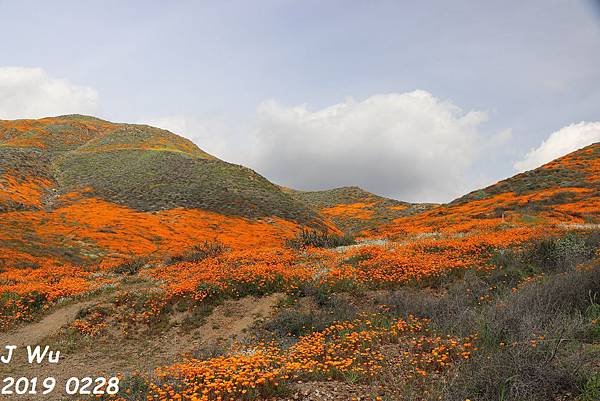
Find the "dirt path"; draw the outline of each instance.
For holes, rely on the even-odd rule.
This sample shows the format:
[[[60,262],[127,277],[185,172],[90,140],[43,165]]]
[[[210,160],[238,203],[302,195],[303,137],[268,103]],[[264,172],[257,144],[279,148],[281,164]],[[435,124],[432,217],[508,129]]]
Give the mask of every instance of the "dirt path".
[[[74,319],[81,308],[101,303],[107,299],[102,297],[66,306],[54,311],[39,322],[22,327],[12,332],[0,336],[0,346],[8,340],[12,344],[20,346],[12,363],[4,366],[0,363],[0,375],[20,377],[55,377],[62,387],[47,397],[40,395],[28,397],[28,400],[60,400],[64,394],[64,384],[69,377],[110,377],[119,373],[129,374],[135,372],[146,373],[151,372],[154,368],[172,363],[180,358],[182,354],[189,354],[205,346],[225,340],[240,339],[253,334],[249,331],[257,320],[266,318],[272,314],[276,305],[284,298],[285,294],[274,294],[261,298],[256,298],[251,296],[236,300],[229,300],[215,308],[200,327],[188,332],[175,325],[161,332],[141,337],[93,337],[82,343],[70,345],[68,337],[64,337],[60,329]],[[47,337],[51,350],[60,350],[60,363],[51,364],[46,361],[41,364],[27,364],[24,345],[33,345]],[[23,398],[6,396],[7,400]]]
[[[246,334],[246,333],[257,320],[266,318],[270,315],[275,307],[286,295],[280,293],[276,293],[271,295],[260,298],[256,298],[251,296],[236,300],[227,301],[223,304],[216,307],[212,314],[206,319],[206,323],[198,330],[203,343],[207,343],[221,339],[238,339]]]
[[[84,308],[104,301],[106,297],[102,297],[86,301],[79,302],[58,308],[38,322],[18,327],[6,333],[0,333],[0,344],[8,344],[20,346],[33,345],[38,345],[40,341],[57,333],[65,325],[75,319],[79,311]]]
[[[58,333],[61,328],[75,319],[78,313],[81,309],[102,303],[113,297],[115,292],[97,294],[88,300],[84,300],[63,306],[55,307],[54,310],[37,322],[23,325],[4,333],[0,333],[0,344],[8,344],[20,346],[32,345],[40,345],[39,342]],[[118,290],[131,290],[139,287],[143,284],[119,285]]]
[[[0,333],[0,344],[7,344],[21,346],[32,345],[38,345],[41,340],[52,335],[57,333],[63,326],[74,320],[78,312],[84,308],[102,301],[97,299],[78,303],[65,306],[58,309],[46,316],[42,320],[38,322],[19,327],[6,333]]]

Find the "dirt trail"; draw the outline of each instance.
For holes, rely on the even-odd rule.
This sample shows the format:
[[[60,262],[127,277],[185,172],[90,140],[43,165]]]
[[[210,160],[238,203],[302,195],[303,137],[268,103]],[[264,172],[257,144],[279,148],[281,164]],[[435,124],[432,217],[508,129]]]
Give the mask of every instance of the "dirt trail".
[[[90,299],[77,302],[61,307],[59,306],[43,318],[38,322],[21,325],[5,333],[0,333],[0,344],[8,344],[20,346],[33,345],[40,345],[39,342],[58,333],[62,327],[74,320],[81,309],[102,303],[114,296],[114,292],[97,294]],[[119,285],[118,290],[131,290],[139,287],[143,284],[136,283],[136,284]]]
[[[7,344],[21,346],[32,345],[38,345],[41,340],[52,335],[57,333],[66,324],[75,319],[79,311],[83,308],[99,303],[103,299],[95,299],[88,301],[80,302],[62,307],[45,316],[41,321],[23,326],[17,328],[6,333],[0,333],[0,344]]]
[[[20,346],[12,363],[6,366],[0,365],[0,374],[23,377],[55,377],[62,387],[50,396],[30,396],[29,400],[59,400],[64,392],[64,384],[69,377],[98,376],[110,377],[118,373],[149,372],[156,367],[172,363],[180,358],[182,354],[189,354],[205,346],[216,343],[222,340],[241,339],[252,334],[249,331],[257,320],[266,318],[273,313],[274,308],[285,295],[281,294],[273,294],[262,298],[249,297],[227,301],[215,308],[200,327],[188,332],[184,331],[177,325],[158,333],[129,337],[94,337],[93,341],[70,345],[68,337],[64,337],[59,329],[74,319],[81,308],[104,302],[108,297],[98,297],[94,299],[66,306],[56,310],[37,323],[31,324],[0,336],[0,343],[7,341]],[[26,363],[25,345],[33,345],[47,337],[51,349],[60,351],[60,362],[52,365],[46,361],[41,364],[30,364]],[[21,399],[16,396],[6,396],[6,400]]]
[[[206,323],[200,328],[199,333],[203,343],[208,343],[220,339],[238,339],[246,334],[246,331],[259,319],[263,319],[269,316],[272,312],[274,308],[286,295],[280,293],[276,293],[271,295],[260,298],[256,298],[251,296],[236,300],[227,301],[223,304],[215,308],[212,314],[206,319]]]

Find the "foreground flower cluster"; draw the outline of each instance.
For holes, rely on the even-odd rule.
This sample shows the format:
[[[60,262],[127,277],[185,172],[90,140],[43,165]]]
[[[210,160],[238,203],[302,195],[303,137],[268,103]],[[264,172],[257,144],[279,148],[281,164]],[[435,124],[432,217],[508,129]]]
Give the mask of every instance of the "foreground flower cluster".
[[[177,399],[186,400],[248,400],[256,397],[277,394],[279,388],[298,380],[320,380],[352,377],[361,380],[375,377],[381,369],[383,360],[382,347],[393,346],[399,349],[398,356],[394,362],[405,369],[408,375],[426,375],[432,372],[443,372],[458,360],[469,358],[473,349],[472,338],[439,337],[429,332],[429,321],[410,317],[407,321],[402,319],[376,322],[366,319],[336,323],[323,331],[309,334],[300,338],[296,344],[285,350],[273,343],[264,343],[236,350],[227,355],[206,360],[189,359],[177,364],[157,369],[156,378],[150,381],[148,401]]]

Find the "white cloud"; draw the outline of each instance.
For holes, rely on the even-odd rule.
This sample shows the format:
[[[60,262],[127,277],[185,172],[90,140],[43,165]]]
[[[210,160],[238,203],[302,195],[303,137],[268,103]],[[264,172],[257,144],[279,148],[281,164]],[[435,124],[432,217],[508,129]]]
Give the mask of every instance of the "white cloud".
[[[424,90],[412,92],[374,95],[362,101],[349,100],[318,110],[311,110],[305,105],[287,107],[273,100],[261,103],[252,122],[236,125],[224,118],[199,118],[180,116],[144,119],[143,123],[160,127],[189,138],[204,150],[227,161],[242,164],[254,169],[276,183],[299,189],[312,190],[351,185],[357,185],[378,194],[408,201],[448,201],[490,181],[479,172],[473,172],[473,163],[486,154],[493,153],[511,137],[510,129],[491,135],[481,133],[481,125],[487,118],[487,113],[480,111],[465,112],[450,101],[442,101]]]
[[[514,168],[518,171],[523,171],[533,169],[564,155],[596,142],[600,142],[600,122],[579,122],[581,123],[572,124],[552,133],[538,148],[534,149],[527,153],[523,160],[519,161],[514,164]]]
[[[98,93],[90,87],[74,85],[66,80],[54,78],[48,75],[43,69],[37,68],[11,67],[0,67],[0,119],[36,118],[74,113],[87,114],[92,114],[96,112],[98,107]]]
[[[464,112],[450,101],[442,101],[423,90],[399,94],[374,95],[360,102],[349,99],[321,110],[311,111],[306,106],[286,107],[273,100],[260,104],[250,152],[241,155],[244,162],[277,183],[301,189],[321,189],[344,185],[357,185],[376,193],[411,201],[447,201],[469,189],[469,168],[482,152],[507,140],[511,132],[504,131],[491,138],[485,138],[478,130],[487,117],[486,112],[476,111]]]

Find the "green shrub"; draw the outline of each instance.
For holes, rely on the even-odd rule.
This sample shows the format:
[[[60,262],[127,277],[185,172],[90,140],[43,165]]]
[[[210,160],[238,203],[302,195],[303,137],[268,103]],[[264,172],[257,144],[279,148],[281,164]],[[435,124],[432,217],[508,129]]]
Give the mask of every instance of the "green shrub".
[[[600,370],[587,379],[582,387],[580,396],[577,399],[577,401],[595,401],[600,400]]]
[[[518,400],[540,401],[554,399],[561,394],[576,394],[591,363],[598,356],[585,350],[582,344],[592,342],[596,339],[589,329],[589,320],[599,313],[595,299],[600,296],[600,265],[590,270],[573,270],[554,274],[526,285],[516,292],[507,292],[491,304],[472,311],[476,314],[481,350],[461,367],[456,379],[445,390],[445,399]],[[591,393],[593,387],[593,381],[585,391]]]
[[[311,298],[317,308],[302,308],[300,302],[289,307],[282,309],[270,320],[265,323],[263,327],[266,331],[280,338],[291,336],[296,337],[306,334],[310,332],[323,330],[334,322],[350,320],[354,319],[358,313],[357,309],[342,295],[332,295],[325,301]]]
[[[145,266],[148,261],[148,258],[134,258],[119,265],[113,268],[113,272],[120,275],[128,275],[130,276],[135,275]]]
[[[525,256],[525,261],[537,265],[543,271],[562,271],[572,269],[578,264],[593,258],[596,245],[584,236],[574,233],[570,233],[562,237],[542,239],[534,243],[529,251]]]
[[[506,401],[544,401],[562,399],[559,395],[572,394],[576,391],[581,378],[578,372],[584,360],[584,354],[564,356],[559,360],[552,358],[555,349],[554,344],[542,344],[534,348],[528,343],[513,345],[508,345],[493,352],[477,352],[472,358],[461,365],[456,376],[443,391],[443,400],[452,401],[469,399],[473,400]]]
[[[340,246],[346,246],[356,244],[356,242],[353,237],[348,234],[341,236],[336,234],[330,233],[326,230],[322,231],[304,229],[297,234],[295,238],[291,239],[286,242],[289,247],[296,249],[301,249],[309,246],[323,248],[332,248]]]
[[[193,246],[191,249],[184,253],[179,255],[174,255],[168,258],[165,262],[168,265],[170,265],[182,262],[199,262],[210,257],[218,256],[225,252],[226,248],[224,245],[218,242],[213,242],[205,241],[204,243]]]
[[[593,295],[590,294],[590,304],[585,311],[584,315],[589,323],[589,329],[585,335],[592,341],[600,341],[600,305],[597,300],[597,293]]]

